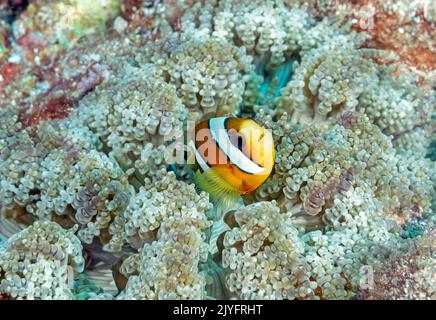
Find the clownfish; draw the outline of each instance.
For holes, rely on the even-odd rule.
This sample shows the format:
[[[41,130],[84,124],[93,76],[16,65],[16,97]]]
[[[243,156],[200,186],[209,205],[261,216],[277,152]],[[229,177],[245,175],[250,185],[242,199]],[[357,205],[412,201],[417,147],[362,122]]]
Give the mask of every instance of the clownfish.
[[[189,144],[191,151],[195,156],[196,169],[194,179],[198,188],[209,193],[212,201],[222,208],[230,209],[239,202],[240,198],[257,189],[269,176],[274,166],[275,150],[271,131],[262,127],[253,120],[233,117],[218,117],[206,120],[196,125],[195,130],[195,142],[191,141]]]

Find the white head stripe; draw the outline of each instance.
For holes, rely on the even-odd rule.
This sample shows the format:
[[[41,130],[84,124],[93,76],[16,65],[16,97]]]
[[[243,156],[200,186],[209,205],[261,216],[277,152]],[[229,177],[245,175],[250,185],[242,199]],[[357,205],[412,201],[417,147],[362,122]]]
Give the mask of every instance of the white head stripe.
[[[226,117],[220,117],[216,118],[209,119],[209,125],[211,133],[213,138],[217,143],[221,149],[229,158],[231,162],[237,166],[241,170],[251,174],[258,174],[264,171],[264,169],[251,160],[232,144],[225,126]]]
[[[203,171],[208,171],[206,170],[210,169],[210,168],[201,155],[196,148],[192,140],[191,140],[189,144],[190,148],[195,152],[195,157],[197,162]]]

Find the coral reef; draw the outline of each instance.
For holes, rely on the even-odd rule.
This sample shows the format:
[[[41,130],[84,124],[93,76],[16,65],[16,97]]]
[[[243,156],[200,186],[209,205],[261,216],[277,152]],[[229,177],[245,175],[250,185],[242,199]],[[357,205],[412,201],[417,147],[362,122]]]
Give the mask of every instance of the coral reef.
[[[56,43],[60,48],[67,47],[73,42],[88,34],[99,32],[104,33],[106,22],[117,16],[120,8],[120,0],[100,1],[90,2],[75,0],[62,1],[40,0],[31,2],[24,12],[14,21],[13,30],[18,43],[26,44],[21,47],[27,49],[29,54],[32,49],[36,48],[43,52],[45,46],[52,43]]]
[[[415,299],[435,299],[435,284],[434,261],[435,257],[434,250],[434,221],[425,231],[408,249],[404,254],[395,253],[387,259],[384,263],[376,265],[373,271],[373,283],[369,286],[361,289],[357,297],[361,299],[374,300],[399,299],[400,300],[406,299],[410,300]]]
[[[274,174],[245,202],[276,199],[282,210],[291,212],[297,224],[302,224],[307,228],[320,227],[324,224],[333,225],[344,223],[345,214],[349,214],[344,204],[356,190],[360,193],[360,200],[367,191],[376,202],[371,207],[386,216],[391,216],[403,223],[407,220],[430,210],[432,196],[434,189],[431,174],[432,164],[427,162],[422,166],[415,166],[420,160],[413,158],[407,159],[397,154],[390,139],[382,133],[378,127],[370,123],[367,116],[356,113],[344,113],[338,119],[338,123],[324,131],[316,131],[311,128],[305,128],[298,125],[290,126],[287,117],[283,117],[277,122],[272,121],[270,117],[258,113],[258,118],[267,128],[271,128],[276,141],[276,162]]]
[[[0,299],[377,299],[435,299],[434,225],[436,166],[435,161],[435,11],[428,1],[254,0],[155,1],[139,0],[44,0],[16,1],[0,3]],[[185,161],[191,126],[214,116],[251,117],[273,134],[276,155],[273,172],[258,189],[242,198],[238,206],[226,212],[209,201],[209,195],[195,187],[192,166]]]
[[[244,50],[222,39],[197,36],[180,43],[183,39],[168,38],[160,44],[156,53],[152,53],[151,61],[158,67],[163,77],[175,85],[184,104],[189,111],[191,120],[198,120],[208,116],[237,114],[237,108],[241,101],[244,85],[242,74],[248,71],[251,66],[251,57],[246,55]]]
[[[74,230],[66,230],[55,223],[47,221],[41,222],[37,221],[26,229],[9,238],[5,247],[0,256],[0,292],[13,298],[24,299],[72,299],[72,293],[69,286],[75,272],[83,272],[84,262],[82,255],[82,246],[79,239],[74,234]]]
[[[176,93],[176,87],[161,80],[154,65],[148,64],[137,72],[119,80],[109,81],[81,100],[77,108],[78,120],[92,130],[103,144],[104,148],[110,150],[109,155],[116,159],[121,168],[131,173],[130,182],[139,188],[146,177],[151,178],[167,166],[166,157],[173,156],[167,152],[169,144],[177,148],[176,141],[178,137],[182,135],[183,125],[187,118],[187,111]]]
[[[281,214],[278,207],[272,202],[259,202],[238,210],[229,214],[226,219],[233,228],[225,233],[222,242],[224,248],[222,252],[222,266],[231,270],[226,279],[226,284],[230,292],[234,293],[238,298],[247,299],[292,299],[299,296],[308,280],[304,267],[304,260],[302,256],[304,249],[304,242],[298,238],[298,231],[292,224],[291,219]]]
[[[109,230],[112,237],[110,241],[106,246],[107,251],[117,252],[120,251],[124,243],[128,242],[139,249],[144,246],[144,243],[149,243],[155,240],[160,229],[163,223],[171,219],[188,219],[201,222],[202,220],[206,219],[207,213],[211,206],[209,202],[208,195],[203,191],[199,196],[195,190],[194,185],[189,185],[182,181],[177,181],[174,173],[162,171],[162,173],[155,185],[149,184],[141,188],[137,194],[130,198],[129,204],[122,215],[117,216],[114,221]],[[199,228],[201,230],[206,227]]]
[[[117,298],[122,299],[204,299],[206,295],[205,285],[206,285],[205,275],[199,271],[199,263],[207,259],[207,246],[202,233],[210,224],[204,215],[195,217],[179,217],[175,216],[167,218],[161,225],[156,235],[156,240],[150,244],[146,243],[138,253],[127,258],[121,266],[120,272],[129,278],[125,288]]]
[[[36,136],[30,136],[27,130],[20,131],[18,135],[5,140],[6,145],[11,144],[21,145],[12,152],[4,155],[1,165],[2,176],[1,189],[4,195],[1,200],[1,214],[8,216],[19,216],[23,214],[22,209],[41,219],[52,219],[66,227],[70,227],[76,223],[80,224],[79,237],[86,242],[90,243],[94,236],[102,235],[99,230],[106,229],[116,213],[123,210],[129,198],[129,187],[124,173],[116,162],[103,153],[93,149],[98,140],[89,131],[73,126],[66,122],[64,127],[54,126],[48,124],[41,127]]]
[[[356,49],[348,43],[336,45],[333,41],[315,50],[312,54],[304,56],[300,64],[293,66],[295,70],[292,79],[283,89],[278,101],[279,113],[287,112],[292,116],[292,122],[303,123],[314,122],[322,124],[328,117],[334,117],[338,112],[354,110],[358,103],[357,99],[371,82],[376,69],[371,60],[365,59],[365,49]]]

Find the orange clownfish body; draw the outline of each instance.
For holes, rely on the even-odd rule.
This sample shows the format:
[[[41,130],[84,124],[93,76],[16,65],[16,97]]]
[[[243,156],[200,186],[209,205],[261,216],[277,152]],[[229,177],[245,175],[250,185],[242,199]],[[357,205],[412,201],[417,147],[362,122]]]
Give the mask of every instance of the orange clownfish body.
[[[204,121],[196,126],[195,135],[195,144],[191,143],[196,162],[199,167],[195,174],[195,181],[200,188],[208,192],[213,201],[226,207],[230,207],[243,196],[258,188],[268,177],[273,169],[275,153],[272,135],[270,131],[258,125],[255,120],[229,117],[218,117]]]

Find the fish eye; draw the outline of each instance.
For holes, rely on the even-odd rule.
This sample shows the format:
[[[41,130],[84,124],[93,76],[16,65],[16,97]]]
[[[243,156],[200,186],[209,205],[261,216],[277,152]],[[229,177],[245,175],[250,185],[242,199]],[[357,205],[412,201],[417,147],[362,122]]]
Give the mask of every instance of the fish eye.
[[[241,152],[243,149],[244,144],[245,140],[244,142],[244,137],[241,135],[239,135],[237,139],[237,147]]]
[[[232,131],[229,131],[229,135],[231,143],[236,147],[242,152],[245,145],[245,139],[243,135],[238,132],[234,130],[230,130]]]

